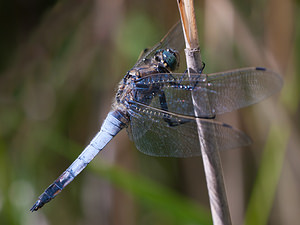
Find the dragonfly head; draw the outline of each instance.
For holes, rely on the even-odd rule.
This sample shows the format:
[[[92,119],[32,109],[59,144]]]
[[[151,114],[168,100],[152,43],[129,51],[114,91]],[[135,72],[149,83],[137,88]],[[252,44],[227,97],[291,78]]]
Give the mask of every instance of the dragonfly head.
[[[167,69],[171,71],[174,71],[179,65],[179,53],[175,50],[167,48],[168,49],[163,49],[157,50],[154,56],[154,60],[162,64]]]

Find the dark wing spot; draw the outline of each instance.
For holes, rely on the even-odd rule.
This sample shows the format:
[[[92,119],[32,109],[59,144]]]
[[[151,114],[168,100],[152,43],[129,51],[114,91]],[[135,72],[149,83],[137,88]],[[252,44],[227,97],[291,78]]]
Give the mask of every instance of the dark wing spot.
[[[266,68],[260,67],[256,67],[256,70],[266,71]]]
[[[224,127],[231,128],[232,128],[232,126],[224,123],[222,124]]]

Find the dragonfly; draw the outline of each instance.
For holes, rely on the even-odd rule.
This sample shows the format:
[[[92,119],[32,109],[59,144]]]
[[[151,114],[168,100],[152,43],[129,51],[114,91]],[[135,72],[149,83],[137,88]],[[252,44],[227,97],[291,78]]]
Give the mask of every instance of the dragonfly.
[[[100,130],[74,162],[43,192],[30,210],[36,211],[58,195],[92,160],[122,129],[127,128],[130,137],[134,142],[138,150],[148,155],[166,157],[186,157],[201,156],[201,147],[199,143],[199,137],[196,120],[200,121],[203,137],[208,148],[224,150],[245,146],[251,144],[251,139],[243,132],[227,124],[215,120],[215,116],[251,105],[266,98],[279,91],[282,86],[282,79],[279,74],[263,67],[253,67],[209,74],[203,74],[202,70],[197,73],[175,73],[180,63],[180,51],[185,47],[181,25],[179,21],[158,44],[150,49],[145,49],[135,65],[126,74],[119,84],[117,92],[111,109],[103,123]]]

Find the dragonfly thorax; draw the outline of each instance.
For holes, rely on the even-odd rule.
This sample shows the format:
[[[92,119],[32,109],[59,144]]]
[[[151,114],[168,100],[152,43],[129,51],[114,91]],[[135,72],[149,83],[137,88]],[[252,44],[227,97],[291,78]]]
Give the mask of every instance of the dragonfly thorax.
[[[144,95],[155,95],[158,87],[154,85],[149,86],[149,88],[137,88],[135,82],[144,77],[149,76],[160,73],[169,73],[175,70],[179,65],[179,53],[175,50],[168,48],[164,49],[160,49],[156,51],[153,57],[146,59],[142,60],[144,65],[137,65],[127,72],[122,81],[120,82],[116,96],[116,101],[113,108],[121,110],[126,113],[126,109],[129,107],[129,103],[136,98],[143,98]]]

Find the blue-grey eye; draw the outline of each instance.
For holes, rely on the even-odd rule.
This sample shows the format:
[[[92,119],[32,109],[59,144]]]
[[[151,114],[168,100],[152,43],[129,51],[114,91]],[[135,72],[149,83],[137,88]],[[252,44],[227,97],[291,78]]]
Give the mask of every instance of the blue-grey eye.
[[[163,60],[168,66],[171,70],[175,70],[178,65],[178,56],[177,52],[174,51],[170,49],[166,49],[165,51],[164,49],[162,56],[163,54]]]

